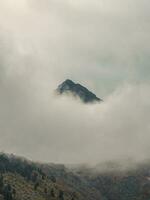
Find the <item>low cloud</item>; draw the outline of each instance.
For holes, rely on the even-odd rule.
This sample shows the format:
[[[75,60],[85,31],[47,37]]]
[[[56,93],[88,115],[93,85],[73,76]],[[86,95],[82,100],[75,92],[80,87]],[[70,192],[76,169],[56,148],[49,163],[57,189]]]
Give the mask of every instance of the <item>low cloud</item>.
[[[11,0],[0,1],[0,68],[1,72],[0,77],[0,135],[1,139],[0,142],[1,150],[8,152],[26,156],[32,159],[49,162],[70,163],[97,163],[109,160],[130,158],[136,161],[141,161],[149,158],[149,153],[150,149],[149,142],[149,132],[150,128],[148,120],[150,116],[149,89],[149,46],[150,29],[148,20],[149,18],[149,2],[145,0],[121,1],[114,0],[100,1],[86,1],[82,0],[75,2],[67,0],[59,1],[35,0],[14,0],[12,4]],[[55,96],[53,92],[60,83],[66,78],[70,78],[86,86],[100,97],[104,99],[104,103],[92,105],[84,105],[80,101],[65,97],[59,98]]]
[[[149,158],[149,153],[150,149],[149,144],[149,133],[150,129],[149,122],[150,113],[149,92],[149,85],[145,84],[137,85],[126,85],[118,90],[107,98],[103,103],[92,105],[85,105],[80,102],[69,97],[57,97],[50,93],[46,86],[35,89],[34,85],[20,86],[21,79],[19,82],[11,83],[1,90],[1,112],[0,117],[2,125],[1,128],[1,149],[21,155],[23,155],[36,160],[63,163],[87,163],[94,164],[110,160],[131,158],[138,162]]]

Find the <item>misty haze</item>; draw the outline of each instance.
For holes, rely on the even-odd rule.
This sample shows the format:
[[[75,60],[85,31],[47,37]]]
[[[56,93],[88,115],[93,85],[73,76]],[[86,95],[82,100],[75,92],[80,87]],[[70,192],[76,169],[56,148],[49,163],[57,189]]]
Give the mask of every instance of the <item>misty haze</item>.
[[[0,153],[0,200],[90,200],[150,200],[150,195],[150,65],[150,2],[146,0],[0,0]]]

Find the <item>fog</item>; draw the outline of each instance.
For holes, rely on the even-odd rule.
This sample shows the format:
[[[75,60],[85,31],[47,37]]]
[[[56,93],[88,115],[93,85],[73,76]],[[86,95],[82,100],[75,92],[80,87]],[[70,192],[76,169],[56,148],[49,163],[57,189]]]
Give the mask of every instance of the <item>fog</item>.
[[[149,1],[143,0],[128,0],[124,1],[112,0],[82,0],[78,1],[64,0],[13,0],[1,0],[0,5],[0,108],[0,151],[16,154],[40,161],[71,164],[69,163],[85,163],[94,164],[111,160],[118,160],[130,159],[137,162],[142,162],[148,159],[150,153],[149,136],[150,128],[149,122],[150,114],[150,92],[149,77],[150,71],[149,64],[150,40],[149,9],[150,5]],[[68,78],[82,84],[91,90],[98,96],[104,100],[104,103],[97,104],[85,105],[78,100],[70,97],[59,97],[54,94],[54,91],[60,83]]]

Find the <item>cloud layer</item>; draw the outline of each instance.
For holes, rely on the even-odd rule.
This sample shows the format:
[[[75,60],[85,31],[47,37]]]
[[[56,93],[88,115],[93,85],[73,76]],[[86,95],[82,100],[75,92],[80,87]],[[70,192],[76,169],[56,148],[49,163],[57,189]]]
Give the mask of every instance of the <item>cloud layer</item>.
[[[148,159],[150,150],[149,141],[149,134],[150,128],[148,120],[150,116],[149,71],[149,52],[150,42],[149,9],[150,3],[145,0],[120,1],[114,0],[89,1],[53,0],[13,0],[2,0],[0,3],[0,68],[1,72],[0,77],[0,134],[1,138],[0,143],[1,150],[11,152],[41,161],[68,163],[82,163],[86,162],[95,163],[112,159],[117,159],[130,157],[136,160]],[[56,98],[53,93],[58,84],[66,78],[70,78],[83,84],[96,93],[100,98],[104,98],[104,103],[88,106],[69,98]]]

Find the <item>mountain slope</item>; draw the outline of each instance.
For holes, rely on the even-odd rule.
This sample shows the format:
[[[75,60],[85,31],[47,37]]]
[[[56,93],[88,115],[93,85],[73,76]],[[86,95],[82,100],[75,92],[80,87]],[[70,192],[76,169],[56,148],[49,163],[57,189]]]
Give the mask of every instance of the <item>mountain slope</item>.
[[[71,80],[67,79],[67,80],[63,82],[63,83],[58,86],[57,90],[56,90],[58,94],[62,95],[63,94],[70,94],[74,96],[75,97],[79,97],[82,101],[82,102],[87,103],[89,103],[98,102],[103,101],[94,94],[86,88],[81,85],[77,83],[75,83]]]
[[[87,198],[88,200],[92,200],[93,198],[97,200],[102,200],[101,195],[94,187],[89,187],[85,180],[76,175],[62,165],[46,164],[35,163],[27,160],[10,155],[1,154],[0,157],[0,199],[11,200],[45,200],[49,199],[54,200],[83,200]]]
[[[63,165],[47,164],[36,163],[20,158],[11,155],[0,154],[0,200],[57,200],[124,200],[150,200],[150,164],[148,163],[144,165],[139,166],[134,169],[125,171],[121,171],[118,169],[110,171],[105,171],[97,172],[87,168],[83,168],[69,169]]]

